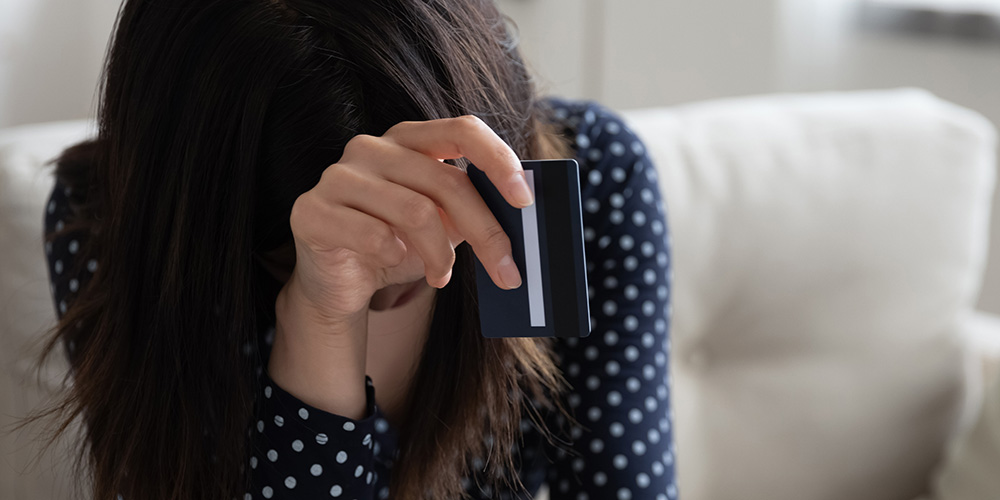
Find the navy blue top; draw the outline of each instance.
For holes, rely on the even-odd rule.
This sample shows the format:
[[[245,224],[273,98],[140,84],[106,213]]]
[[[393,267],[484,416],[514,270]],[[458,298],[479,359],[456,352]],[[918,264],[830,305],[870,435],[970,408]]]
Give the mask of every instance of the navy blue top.
[[[522,420],[523,445],[516,451],[517,472],[527,491],[495,491],[477,484],[477,463],[462,482],[471,498],[530,499],[547,482],[552,500],[673,499],[678,497],[668,375],[671,263],[668,232],[655,169],[642,143],[617,115],[593,103],[551,99],[551,118],[571,142],[581,169],[581,191],[592,325],[591,336],[581,339],[556,339],[555,348],[559,365],[572,388],[562,401],[581,425],[570,428],[569,444],[553,445],[543,437],[527,414]],[[308,406],[269,380],[265,370],[274,332],[273,327],[263,329],[260,338],[262,393],[257,396],[258,415],[251,433],[252,488],[244,499],[301,498],[385,499],[389,494],[388,485],[399,437],[379,407],[370,378],[367,382],[367,419],[353,420]],[[69,232],[45,244],[53,295],[59,317],[65,313],[74,297],[100,264],[81,253],[87,234]],[[46,235],[59,231],[73,215],[66,189],[57,183],[48,203],[45,225]]]

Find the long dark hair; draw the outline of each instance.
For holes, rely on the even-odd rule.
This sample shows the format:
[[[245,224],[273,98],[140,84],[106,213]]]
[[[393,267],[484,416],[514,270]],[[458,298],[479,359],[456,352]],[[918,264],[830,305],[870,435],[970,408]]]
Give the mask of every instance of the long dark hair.
[[[121,8],[104,75],[97,139],[67,150],[58,163],[57,178],[73,189],[77,215],[63,231],[85,228],[92,236],[83,252],[100,260],[100,268],[60,321],[48,350],[72,339],[74,383],[56,411],[65,427],[79,417],[86,433],[83,455],[94,498],[159,499],[232,498],[245,487],[246,440],[253,412],[254,368],[261,360],[247,359],[240,346],[255,343],[258,330],[273,319],[274,301],[280,286],[256,258],[291,241],[288,217],[295,198],[315,185],[323,169],[340,158],[344,144],[357,133],[379,135],[397,122],[474,114],[482,118],[524,158],[552,156],[559,148],[542,123],[542,107],[504,19],[490,0],[127,0]],[[551,401],[563,383],[545,341],[521,339],[486,340],[479,333],[470,249],[460,246],[453,280],[438,294],[429,337],[414,382],[391,486],[394,499],[461,497],[460,481],[474,454],[491,454],[492,471],[513,470],[508,451],[515,442],[526,398]]]

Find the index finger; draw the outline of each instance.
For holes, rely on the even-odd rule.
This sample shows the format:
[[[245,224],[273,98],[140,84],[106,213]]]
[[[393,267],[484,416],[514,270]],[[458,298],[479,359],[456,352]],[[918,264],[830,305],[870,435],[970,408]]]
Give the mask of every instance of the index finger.
[[[487,125],[480,118],[470,115],[460,117],[440,119],[421,122],[402,122],[389,129],[383,136],[392,140],[404,147],[438,159],[451,159],[466,158],[484,172],[508,202],[517,209],[531,205],[534,201],[533,194],[526,181],[523,169],[515,152]]]

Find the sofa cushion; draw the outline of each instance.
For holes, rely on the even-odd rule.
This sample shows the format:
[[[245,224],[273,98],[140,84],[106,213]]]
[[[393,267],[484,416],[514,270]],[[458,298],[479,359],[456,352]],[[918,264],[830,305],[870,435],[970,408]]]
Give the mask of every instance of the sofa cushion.
[[[973,308],[983,273],[994,172],[994,131],[982,117],[919,91],[893,91],[747,98],[628,113],[626,117],[648,145],[659,170],[673,236],[674,262],[673,383],[681,496],[692,500],[766,499],[771,500],[910,499],[925,491],[931,470],[963,407],[964,368],[959,318]]]

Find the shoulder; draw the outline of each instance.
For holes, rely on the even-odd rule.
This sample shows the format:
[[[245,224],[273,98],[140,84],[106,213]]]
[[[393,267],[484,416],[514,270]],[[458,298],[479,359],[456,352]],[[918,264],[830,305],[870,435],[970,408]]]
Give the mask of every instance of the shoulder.
[[[630,128],[618,113],[594,101],[572,100],[550,97],[543,101],[548,110],[550,121],[568,141],[581,168],[582,173],[586,174],[595,170],[605,174],[621,176],[625,173],[613,170],[617,168],[631,167],[637,162],[649,162],[645,146],[642,141]]]

